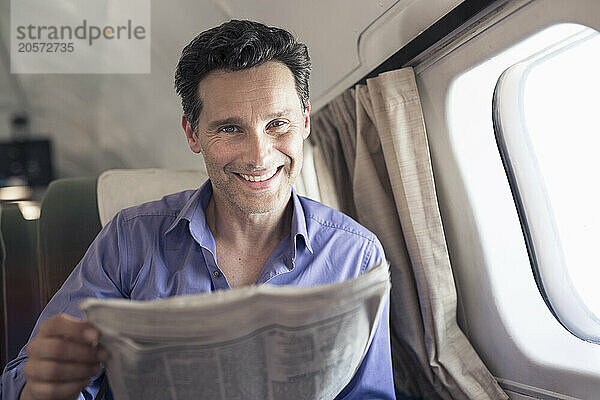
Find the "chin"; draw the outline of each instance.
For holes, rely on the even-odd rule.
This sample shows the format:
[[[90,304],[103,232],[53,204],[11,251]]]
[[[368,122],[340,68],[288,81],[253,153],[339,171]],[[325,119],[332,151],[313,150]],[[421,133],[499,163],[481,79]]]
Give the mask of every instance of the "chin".
[[[239,199],[243,201],[240,201],[234,204],[243,212],[247,214],[265,214],[282,210],[288,204],[291,194],[291,190],[287,193],[281,193],[275,196],[250,198],[248,199]]]

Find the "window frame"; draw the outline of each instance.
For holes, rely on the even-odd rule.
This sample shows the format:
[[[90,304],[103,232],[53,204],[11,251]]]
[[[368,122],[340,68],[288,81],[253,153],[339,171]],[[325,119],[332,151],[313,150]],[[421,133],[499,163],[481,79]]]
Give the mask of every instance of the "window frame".
[[[563,327],[580,339],[593,343],[600,343],[600,320],[587,306],[579,294],[570,277],[555,217],[535,155],[524,118],[524,85],[530,72],[539,64],[598,35],[597,31],[590,32],[591,28],[580,25],[581,30],[511,66],[502,73],[495,86],[492,104],[492,115],[495,139],[509,183],[523,234],[532,270],[539,292],[550,311]],[[559,24],[549,28],[552,29],[565,24]]]

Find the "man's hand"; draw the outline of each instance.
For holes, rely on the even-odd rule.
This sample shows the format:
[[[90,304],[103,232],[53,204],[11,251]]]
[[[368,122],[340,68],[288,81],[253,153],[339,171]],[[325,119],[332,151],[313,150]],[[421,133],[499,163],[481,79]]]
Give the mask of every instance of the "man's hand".
[[[90,384],[90,379],[101,372],[101,363],[107,359],[107,353],[96,346],[98,332],[91,324],[76,319],[65,314],[59,314],[41,323],[37,334],[27,347],[28,359],[24,368],[26,383],[20,397],[21,400],[52,399],[76,399],[81,390]]]

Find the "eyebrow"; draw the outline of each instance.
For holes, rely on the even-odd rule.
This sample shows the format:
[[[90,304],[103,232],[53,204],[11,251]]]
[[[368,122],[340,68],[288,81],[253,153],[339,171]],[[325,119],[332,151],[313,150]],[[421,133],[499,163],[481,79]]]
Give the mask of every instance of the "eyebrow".
[[[236,117],[231,117],[223,119],[212,121],[208,123],[208,130],[213,130],[221,126],[230,125],[236,125],[241,126],[245,124],[245,122],[242,118]],[[279,118],[290,115],[294,112],[289,109],[285,109],[267,115],[265,119],[274,119]]]
[[[292,114],[294,112],[290,109],[283,109],[285,110],[278,111],[267,115],[267,119],[273,119],[278,118]]]

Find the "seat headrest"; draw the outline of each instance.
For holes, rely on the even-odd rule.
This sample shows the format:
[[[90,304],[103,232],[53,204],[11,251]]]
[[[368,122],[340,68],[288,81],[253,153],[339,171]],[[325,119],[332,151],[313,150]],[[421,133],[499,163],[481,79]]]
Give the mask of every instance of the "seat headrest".
[[[106,171],[99,176],[97,188],[98,212],[102,226],[106,225],[114,216],[121,209],[159,199],[168,194],[190,189],[197,189],[208,179],[208,175],[203,171],[197,170],[134,169],[115,169]]]

